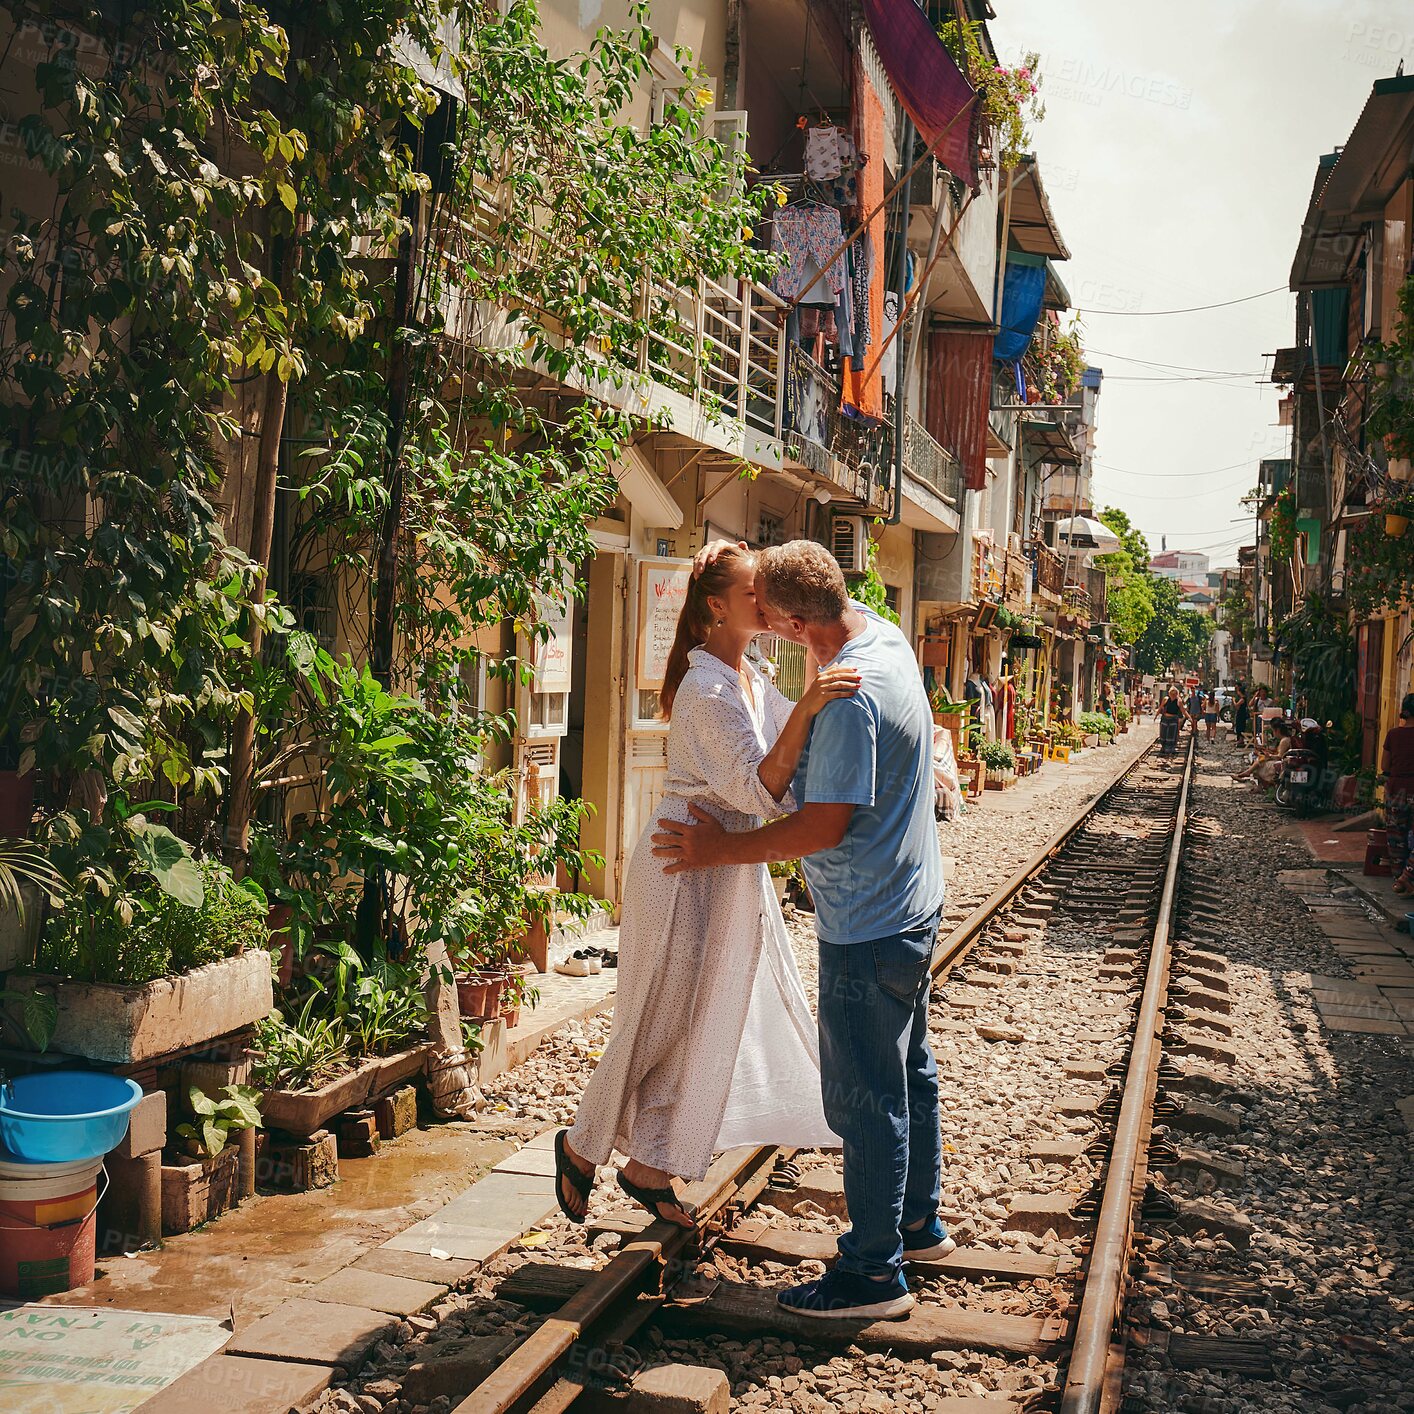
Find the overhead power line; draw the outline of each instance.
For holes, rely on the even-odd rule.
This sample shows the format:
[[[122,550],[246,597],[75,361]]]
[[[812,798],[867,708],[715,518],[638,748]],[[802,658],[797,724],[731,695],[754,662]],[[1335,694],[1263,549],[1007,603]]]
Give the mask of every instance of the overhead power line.
[[[1252,375],[1241,371],[1227,370],[1218,370],[1143,359],[1133,356],[1124,355],[1093,348],[1086,349],[1087,356],[1092,355],[1108,358],[1113,358],[1150,367],[1178,370],[1183,372],[1236,377],[1247,377]]]
[[[1076,309],[1072,313],[1088,317],[1099,316],[1122,317],[1154,317],[1185,314],[1229,307],[1248,302],[1280,292],[1289,292],[1286,284],[1246,296],[1230,300],[1197,306],[1154,311],[1136,310]]]
[[[1152,472],[1121,468],[1101,461],[1097,458],[1094,463],[1094,470],[1098,472],[1112,472],[1117,474],[1141,477],[1147,479],[1158,479],[1181,478],[1186,480],[1198,477],[1213,475],[1242,468],[1250,468],[1255,476],[1257,469],[1252,460],[1245,460],[1218,468],[1195,472]]]

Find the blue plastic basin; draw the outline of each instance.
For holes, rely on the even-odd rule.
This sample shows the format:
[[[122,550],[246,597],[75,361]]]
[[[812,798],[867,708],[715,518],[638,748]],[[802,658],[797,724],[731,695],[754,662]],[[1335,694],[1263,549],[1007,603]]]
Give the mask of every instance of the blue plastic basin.
[[[144,1094],[135,1081],[96,1071],[51,1071],[10,1080],[0,1087],[0,1146],[19,1159],[35,1162],[63,1162],[100,1158],[118,1145],[128,1129],[130,1112]]]

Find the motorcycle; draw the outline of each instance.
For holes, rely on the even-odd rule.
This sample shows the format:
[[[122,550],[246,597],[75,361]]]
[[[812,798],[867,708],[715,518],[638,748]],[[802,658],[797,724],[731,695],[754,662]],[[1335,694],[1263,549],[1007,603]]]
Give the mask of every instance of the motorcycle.
[[[1327,748],[1323,730],[1316,722],[1308,719],[1302,723],[1301,743],[1290,748],[1282,761],[1282,770],[1275,788],[1275,801],[1280,806],[1292,808],[1298,817],[1307,817],[1320,808],[1326,779]]]

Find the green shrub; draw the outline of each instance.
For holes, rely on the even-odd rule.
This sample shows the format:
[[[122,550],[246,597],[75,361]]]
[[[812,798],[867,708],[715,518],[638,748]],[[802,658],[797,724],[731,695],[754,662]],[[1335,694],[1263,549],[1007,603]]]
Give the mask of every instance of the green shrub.
[[[268,944],[267,904],[252,891],[236,882],[225,867],[208,860],[200,863],[205,887],[204,900],[199,910],[185,907],[165,894],[148,922],[148,931],[155,944],[166,949],[171,971],[179,974]]]
[[[154,886],[124,896],[123,907],[96,905],[89,897],[52,914],[37,953],[36,970],[85,981],[138,986],[166,976],[173,976],[269,943],[265,903],[256,893],[235,882],[228,869],[214,861],[201,861],[204,900],[199,908],[188,907]]]
[[[1005,742],[986,740],[981,743],[978,748],[979,757],[989,770],[1011,770],[1015,768],[1016,762],[1015,754],[1011,745]]]
[[[1082,734],[1092,734],[1112,737],[1115,733],[1115,722],[1105,714],[1097,712],[1084,712],[1079,716],[1078,725]]]

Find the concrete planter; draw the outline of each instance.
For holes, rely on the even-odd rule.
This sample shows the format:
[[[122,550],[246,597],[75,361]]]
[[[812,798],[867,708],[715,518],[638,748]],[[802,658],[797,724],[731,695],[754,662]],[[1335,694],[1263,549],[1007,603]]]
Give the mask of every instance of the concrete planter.
[[[239,1150],[235,1144],[230,1144],[214,1157],[161,1165],[161,1184],[162,1231],[164,1236],[184,1233],[236,1207],[240,1203]]]
[[[351,1071],[315,1089],[302,1091],[273,1089],[266,1092],[261,1107],[262,1125],[302,1138],[314,1134],[336,1115],[390,1089],[423,1069],[433,1048],[432,1043],[423,1043],[386,1057],[366,1059]]]
[[[183,974],[134,987],[82,982],[41,974],[12,975],[7,986],[14,993],[45,992],[56,998],[58,1018],[50,1049],[115,1065],[134,1064],[198,1046],[265,1017],[273,1007],[270,953],[257,949]]]
[[[45,906],[44,896],[37,886],[29,883],[20,883],[20,890],[24,905],[22,918],[13,909],[0,907],[0,973],[28,966],[33,962]]]

